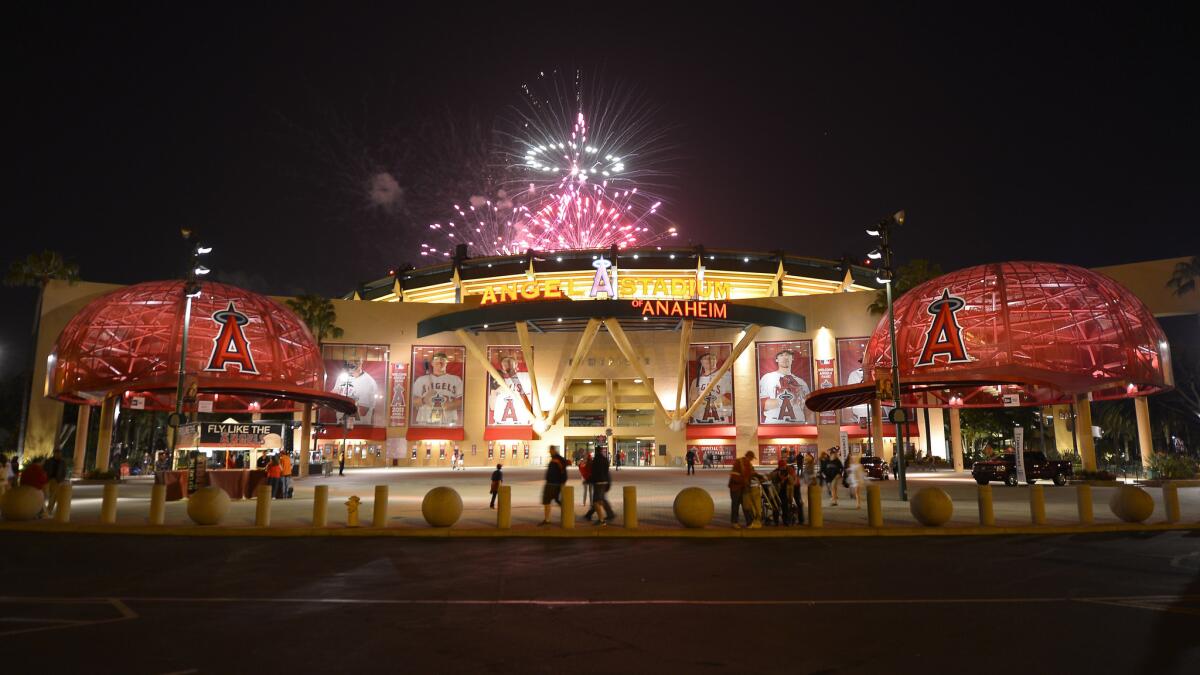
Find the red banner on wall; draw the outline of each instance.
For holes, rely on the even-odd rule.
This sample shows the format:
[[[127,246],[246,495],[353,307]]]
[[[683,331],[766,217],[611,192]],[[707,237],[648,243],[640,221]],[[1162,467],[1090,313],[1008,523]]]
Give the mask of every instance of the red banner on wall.
[[[389,418],[388,425],[392,427],[402,427],[407,425],[407,363],[391,363],[390,375]]]
[[[817,382],[817,389],[823,389],[832,388],[835,384],[835,369],[833,360],[820,360],[816,360]],[[838,424],[838,411],[828,411],[819,413],[819,424]]]

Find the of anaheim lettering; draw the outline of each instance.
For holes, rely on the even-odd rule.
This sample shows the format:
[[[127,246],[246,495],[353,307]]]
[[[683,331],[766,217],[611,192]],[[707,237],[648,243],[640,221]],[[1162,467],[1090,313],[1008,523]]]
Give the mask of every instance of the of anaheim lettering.
[[[934,365],[938,356],[946,356],[946,364],[970,362],[963,338],[962,329],[957,319],[957,312],[965,307],[964,299],[950,294],[948,288],[944,288],[940,297],[930,303],[926,311],[935,317],[925,336],[924,343],[919,357],[915,364],[916,367]]]
[[[631,304],[636,308],[640,308],[642,316],[667,317],[727,319],[727,303],[721,302],[694,300],[681,301],[675,300],[633,300]]]
[[[242,374],[258,374],[243,327],[249,323],[249,317],[238,311],[233,301],[229,301],[227,308],[216,312],[212,316],[212,320],[221,325],[220,331],[213,341],[213,347],[205,371],[228,371],[230,365],[236,365]]]

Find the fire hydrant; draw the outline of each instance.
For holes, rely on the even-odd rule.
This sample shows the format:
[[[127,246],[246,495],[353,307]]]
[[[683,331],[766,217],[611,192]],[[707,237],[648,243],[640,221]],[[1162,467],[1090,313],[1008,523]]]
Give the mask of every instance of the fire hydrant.
[[[351,496],[345,504],[347,508],[347,527],[360,527],[358,511],[361,499],[357,496]]]

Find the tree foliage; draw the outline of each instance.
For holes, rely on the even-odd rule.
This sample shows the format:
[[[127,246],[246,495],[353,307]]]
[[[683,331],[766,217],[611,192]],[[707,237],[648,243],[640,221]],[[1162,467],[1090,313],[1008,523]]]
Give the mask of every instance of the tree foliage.
[[[941,276],[943,272],[940,265],[924,259],[915,259],[902,266],[896,271],[893,286],[893,302],[907,291],[925,282]],[[887,310],[886,290],[881,289],[876,292],[876,296],[872,304],[868,306],[868,312],[876,316],[885,314]]]
[[[45,288],[51,279],[64,280],[73,285],[79,280],[79,269],[77,265],[66,261],[61,254],[55,251],[45,250],[40,253],[32,253],[22,259],[14,261],[9,268],[5,281],[8,286]]]
[[[313,334],[320,345],[328,338],[337,339],[343,336],[344,330],[336,325],[337,317],[333,303],[328,298],[313,294],[307,294],[286,301],[288,305],[305,323]]]
[[[1200,256],[1193,256],[1190,261],[1177,263],[1170,278],[1166,284],[1175,296],[1182,296],[1188,293],[1195,292],[1197,280],[1200,276]]]

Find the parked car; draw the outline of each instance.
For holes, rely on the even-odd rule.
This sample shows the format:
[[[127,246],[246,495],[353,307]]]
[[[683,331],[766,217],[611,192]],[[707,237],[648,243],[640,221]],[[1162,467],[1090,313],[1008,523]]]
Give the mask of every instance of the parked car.
[[[1052,480],[1055,485],[1063,486],[1074,473],[1070,461],[1049,460],[1042,452],[1024,452],[1024,460],[1026,483],[1031,485],[1040,479]],[[989,459],[976,461],[972,467],[972,475],[978,484],[984,485],[992,481],[1003,481],[1006,485],[1013,486],[1018,484],[1015,462],[1015,454],[1005,454]]]
[[[891,471],[888,463],[881,458],[876,456],[862,456],[860,460],[867,477],[882,480],[889,480]]]

